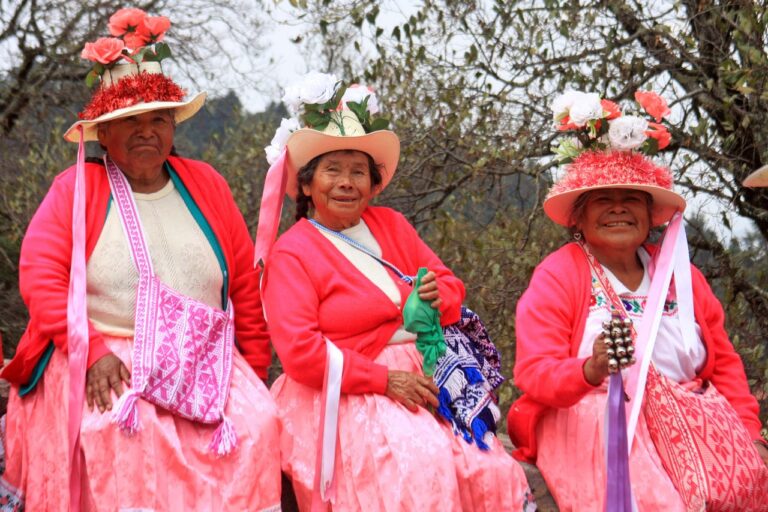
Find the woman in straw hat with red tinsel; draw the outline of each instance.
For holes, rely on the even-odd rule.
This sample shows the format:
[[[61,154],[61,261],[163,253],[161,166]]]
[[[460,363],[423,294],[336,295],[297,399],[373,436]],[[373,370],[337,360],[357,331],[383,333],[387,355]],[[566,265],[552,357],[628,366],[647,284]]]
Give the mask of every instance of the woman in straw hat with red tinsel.
[[[193,116],[204,104],[204,92],[185,100],[184,91],[161,71],[160,61],[170,53],[162,39],[171,22],[166,17],[151,17],[139,9],[121,9],[110,18],[111,37],[87,44],[82,56],[96,63],[87,80],[101,82],[78,122],[65,133],[66,140],[79,143],[77,164],[58,175],[32,220],[23,241],[20,262],[20,288],[31,318],[14,358],[1,374],[13,384],[7,422],[7,469],[1,482],[5,509],[50,510],[280,510],[280,475],[277,410],[263,382],[270,357],[248,230],[224,179],[208,164],[176,156],[172,146],[176,124]],[[100,161],[85,163],[84,141],[98,141],[107,154]]]
[[[459,419],[452,424],[439,417],[449,415],[448,390],[439,386],[440,361],[421,356],[419,336],[406,330],[405,312],[412,300],[424,301],[426,310],[437,320],[437,331],[461,320],[464,285],[433,252],[399,212],[368,204],[391,181],[398,163],[400,141],[379,115],[377,95],[362,85],[345,86],[333,76],[312,72],[298,85],[288,89],[285,100],[294,112],[298,111],[306,128],[300,128],[297,120],[285,120],[267,152],[273,163],[267,176],[257,236],[257,258],[266,259],[262,288],[271,337],[286,372],[271,387],[280,413],[283,468],[292,481],[300,510],[462,510],[466,511],[527,510],[535,509],[522,468],[508,455],[493,433],[495,418],[470,420],[473,430],[462,429]],[[272,247],[284,194],[296,198],[296,222]],[[493,415],[486,390],[478,386],[476,395],[463,395],[464,402]],[[482,379],[479,371],[466,373]]]
[[[515,382],[525,394],[509,409],[508,426],[519,459],[536,462],[561,510],[595,511],[750,510],[768,510],[768,450],[761,436],[757,401],[750,393],[742,363],[725,333],[722,307],[699,270],[690,265],[681,214],[687,203],[673,189],[672,173],[647,157],[669,144],[670,134],[661,121],[670,111],[662,98],[651,92],[636,92],[635,99],[654,119],[622,114],[618,105],[594,95],[571,90],[556,99],[553,111],[560,130],[568,136],[555,151],[566,166],[564,176],[553,185],[544,202],[544,212],[555,222],[569,229],[575,239],[547,257],[535,270],[529,286],[518,303],[516,321],[517,347]],[[647,243],[651,228],[668,224],[660,245]]]

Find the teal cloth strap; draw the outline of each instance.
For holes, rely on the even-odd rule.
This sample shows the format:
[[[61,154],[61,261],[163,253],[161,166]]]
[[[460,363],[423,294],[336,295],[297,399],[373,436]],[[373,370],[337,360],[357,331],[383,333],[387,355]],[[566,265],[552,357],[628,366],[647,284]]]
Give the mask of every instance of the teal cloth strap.
[[[43,373],[49,362],[53,353],[55,345],[51,340],[42,355],[36,363],[29,381],[20,387],[19,392],[19,396],[22,397],[33,391],[43,375]]]
[[[222,298],[222,309],[226,309],[228,302],[228,270],[226,261],[221,247],[210,225],[184,184],[170,164],[166,161],[166,167],[173,182],[188,209],[204,234],[214,252],[223,275]]]
[[[437,360],[446,352],[446,347],[442,327],[440,323],[439,312],[428,303],[420,298],[418,292],[422,279],[427,272],[427,268],[421,267],[418,271],[413,289],[409,296],[403,309],[403,323],[406,330],[417,335],[416,346],[423,356],[423,373],[430,378],[434,373]]]

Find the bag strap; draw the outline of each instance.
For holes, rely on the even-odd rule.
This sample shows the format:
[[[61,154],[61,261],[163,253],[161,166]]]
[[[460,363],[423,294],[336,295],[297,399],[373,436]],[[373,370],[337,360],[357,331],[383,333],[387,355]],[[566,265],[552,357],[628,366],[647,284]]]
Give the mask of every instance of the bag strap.
[[[621,370],[611,374],[609,378],[608,396],[606,404],[605,425],[606,429],[605,444],[606,466],[606,503],[605,510],[620,512],[631,512],[632,495],[628,459],[631,445],[628,441],[627,432],[624,383]],[[618,316],[624,319],[628,318],[628,314],[602,267],[583,241],[579,240],[579,245],[583,251],[591,268],[596,275]],[[632,322],[630,324],[631,336],[634,343],[638,337]]]
[[[154,275],[152,264],[137,207],[127,179],[110,158],[105,154],[104,161],[111,189],[117,208],[122,228],[129,243],[132,258],[140,276],[141,281]]]
[[[631,447],[643,401],[649,369],[665,302],[673,273],[675,278],[680,325],[684,341],[689,347],[697,342],[694,325],[692,283],[687,241],[681,212],[677,212],[672,218],[665,232],[661,246],[653,263],[653,273],[644,315],[639,327],[635,353],[639,363],[631,369],[627,381],[627,392],[634,399],[628,422],[628,437]]]
[[[395,266],[382,258],[378,256],[362,244],[349,237],[343,233],[326,227],[321,224],[314,219],[309,219],[310,223],[317,228],[322,231],[338,238],[349,244],[354,248],[370,256],[386,267],[393,271],[400,279],[407,283],[412,285],[415,277],[406,275]]]
[[[603,289],[616,312],[622,319],[628,318],[628,315],[622,302],[616,293],[610,281],[607,277],[602,266],[591,252],[583,240],[579,240],[577,243],[583,251],[592,270],[595,274]],[[630,326],[633,343],[636,343],[637,335],[633,322]]]

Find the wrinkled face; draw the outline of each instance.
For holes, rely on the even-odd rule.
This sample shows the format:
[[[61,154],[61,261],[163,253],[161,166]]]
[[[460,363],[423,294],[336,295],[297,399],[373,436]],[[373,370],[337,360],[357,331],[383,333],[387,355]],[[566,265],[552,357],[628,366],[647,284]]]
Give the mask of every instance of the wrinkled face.
[[[629,251],[636,251],[647,239],[651,225],[648,194],[642,191],[629,189],[606,189],[592,191],[586,201],[583,213],[576,226],[590,246],[604,250]]]
[[[345,229],[358,223],[362,214],[375,192],[371,178],[368,158],[365,153],[350,150],[329,152],[321,157],[316,168],[310,184],[301,186],[303,193],[311,197],[315,212],[315,219],[325,226],[335,230]]]
[[[173,114],[172,110],[157,110],[111,121],[98,125],[98,140],[105,147],[109,155],[123,172],[129,175],[142,172],[146,169],[154,170],[161,169],[163,164],[170,154],[173,144],[175,129]]]

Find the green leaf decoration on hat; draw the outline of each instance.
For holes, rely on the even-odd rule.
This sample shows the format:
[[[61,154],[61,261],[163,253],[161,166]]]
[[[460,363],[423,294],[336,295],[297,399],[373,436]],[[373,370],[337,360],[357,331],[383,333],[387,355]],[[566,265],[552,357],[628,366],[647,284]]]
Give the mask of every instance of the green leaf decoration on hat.
[[[439,312],[428,303],[420,298],[418,292],[422,279],[427,272],[427,268],[421,267],[418,271],[413,289],[408,298],[403,309],[404,329],[417,335],[416,346],[423,356],[423,373],[430,378],[434,373],[437,360],[446,352],[446,347],[442,328],[439,317]]]
[[[331,123],[336,124],[343,135],[345,135],[343,123],[341,117],[343,97],[349,86],[340,80],[336,85],[336,89],[331,99],[324,103],[302,103],[302,112],[299,117],[305,126],[322,131]],[[354,113],[366,133],[388,129],[390,122],[388,118],[381,116],[372,117],[368,107],[369,95],[359,102],[346,101],[346,109]]]

